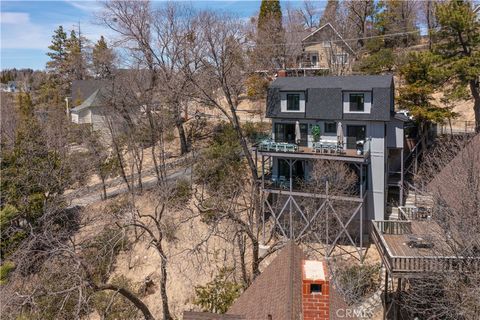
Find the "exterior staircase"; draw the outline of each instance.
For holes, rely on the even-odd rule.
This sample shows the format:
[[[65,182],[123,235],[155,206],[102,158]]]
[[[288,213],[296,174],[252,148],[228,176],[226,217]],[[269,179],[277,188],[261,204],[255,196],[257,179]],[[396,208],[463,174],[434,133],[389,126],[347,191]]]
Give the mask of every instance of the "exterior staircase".
[[[403,207],[432,208],[434,204],[433,196],[425,192],[411,187],[405,190],[408,191],[406,200]],[[389,207],[388,206],[386,210],[385,216],[385,220],[400,220],[400,214],[398,206]]]

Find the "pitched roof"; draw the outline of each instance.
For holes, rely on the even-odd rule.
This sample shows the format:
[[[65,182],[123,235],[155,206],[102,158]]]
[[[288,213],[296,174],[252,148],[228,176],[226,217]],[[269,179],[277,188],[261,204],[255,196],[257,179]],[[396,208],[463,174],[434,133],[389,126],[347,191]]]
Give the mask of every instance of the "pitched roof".
[[[293,242],[289,242],[279,253],[278,255],[235,302],[227,312],[229,314],[239,314],[244,315],[248,319],[267,319],[267,315],[271,315],[273,319],[301,319],[302,309],[302,261],[305,257],[303,251]]]
[[[369,91],[375,88],[390,88],[393,82],[393,75],[349,75],[347,76],[328,76],[306,77],[282,77],[278,78],[271,83],[270,87],[274,88],[278,88],[281,90],[305,90],[311,88],[340,88],[344,90],[362,90]]]
[[[334,33],[340,40],[349,51],[353,54],[355,54],[355,52],[348,44],[333,26],[329,23],[328,23],[324,25],[315,30],[303,39],[302,38],[302,42],[307,42],[308,39],[312,37],[319,32],[328,28],[330,28]]]
[[[91,80],[73,80],[71,88],[71,95],[73,103],[75,103],[78,101],[84,101],[90,97],[96,90],[105,86],[112,82],[105,80],[89,79]]]
[[[96,90],[84,101],[78,106],[77,106],[71,110],[71,111],[75,113],[88,108],[105,106],[104,105],[108,94],[106,87],[102,87],[102,88]]]

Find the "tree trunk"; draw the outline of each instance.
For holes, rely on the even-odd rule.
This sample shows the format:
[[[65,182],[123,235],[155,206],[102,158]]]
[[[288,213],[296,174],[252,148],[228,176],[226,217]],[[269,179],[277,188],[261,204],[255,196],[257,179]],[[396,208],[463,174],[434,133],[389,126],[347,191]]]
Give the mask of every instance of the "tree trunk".
[[[160,282],[160,292],[162,303],[162,310],[163,320],[173,320],[169,310],[167,290],[167,259],[163,250],[161,242],[161,238],[155,245],[161,259],[160,269],[161,273]]]
[[[475,131],[476,133],[480,133],[480,94],[479,81],[477,80],[470,80],[469,84],[472,95],[474,99],[474,104],[475,124]]]
[[[137,308],[141,311],[143,315],[146,320],[155,320],[154,316],[153,316],[148,308],[135,294],[128,290],[124,288],[111,284],[105,284],[103,285],[95,285],[96,290],[99,291],[104,291],[108,290],[117,292],[123,296],[131,302]]]
[[[240,259],[242,276],[245,288],[249,286],[250,282],[248,276],[246,268],[245,255],[245,242],[243,238],[242,239],[242,234],[238,234],[240,235],[237,235],[237,244],[239,248]]]
[[[186,136],[185,131],[183,126],[183,122],[181,120],[177,120],[179,121],[176,121],[176,127],[178,131],[179,135],[181,150],[181,155],[183,155],[187,153],[188,151],[188,145]]]
[[[105,178],[102,174],[101,179],[102,183],[103,195],[103,200],[106,200],[107,198],[107,194],[105,182]]]

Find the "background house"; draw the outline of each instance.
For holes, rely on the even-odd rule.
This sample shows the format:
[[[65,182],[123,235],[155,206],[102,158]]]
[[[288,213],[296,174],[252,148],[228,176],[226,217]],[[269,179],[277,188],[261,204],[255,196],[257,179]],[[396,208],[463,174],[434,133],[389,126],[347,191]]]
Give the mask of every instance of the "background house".
[[[299,68],[305,72],[310,74],[316,71],[330,71],[330,73],[339,75],[349,73],[351,70],[352,63],[355,57],[355,53],[351,47],[347,44],[341,36],[329,22],[311,33],[302,40],[303,53],[301,57],[299,57]]]
[[[92,126],[93,130],[97,130],[105,128],[105,115],[109,92],[108,87],[111,82],[103,80],[77,80],[72,82],[71,97],[67,102],[67,112],[69,112],[73,123],[82,124],[88,124]],[[70,104],[74,107],[69,110]]]

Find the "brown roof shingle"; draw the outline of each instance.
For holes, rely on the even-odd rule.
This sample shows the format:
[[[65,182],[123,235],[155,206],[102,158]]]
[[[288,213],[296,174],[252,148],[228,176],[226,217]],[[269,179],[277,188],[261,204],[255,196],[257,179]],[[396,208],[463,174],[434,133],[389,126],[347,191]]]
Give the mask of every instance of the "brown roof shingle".
[[[239,297],[228,311],[228,314],[244,314],[248,320],[267,320],[269,314],[272,319],[287,319],[298,320],[302,319],[302,260],[306,258],[303,252],[297,245],[290,241],[279,253],[278,255],[255,280],[245,292]]]

